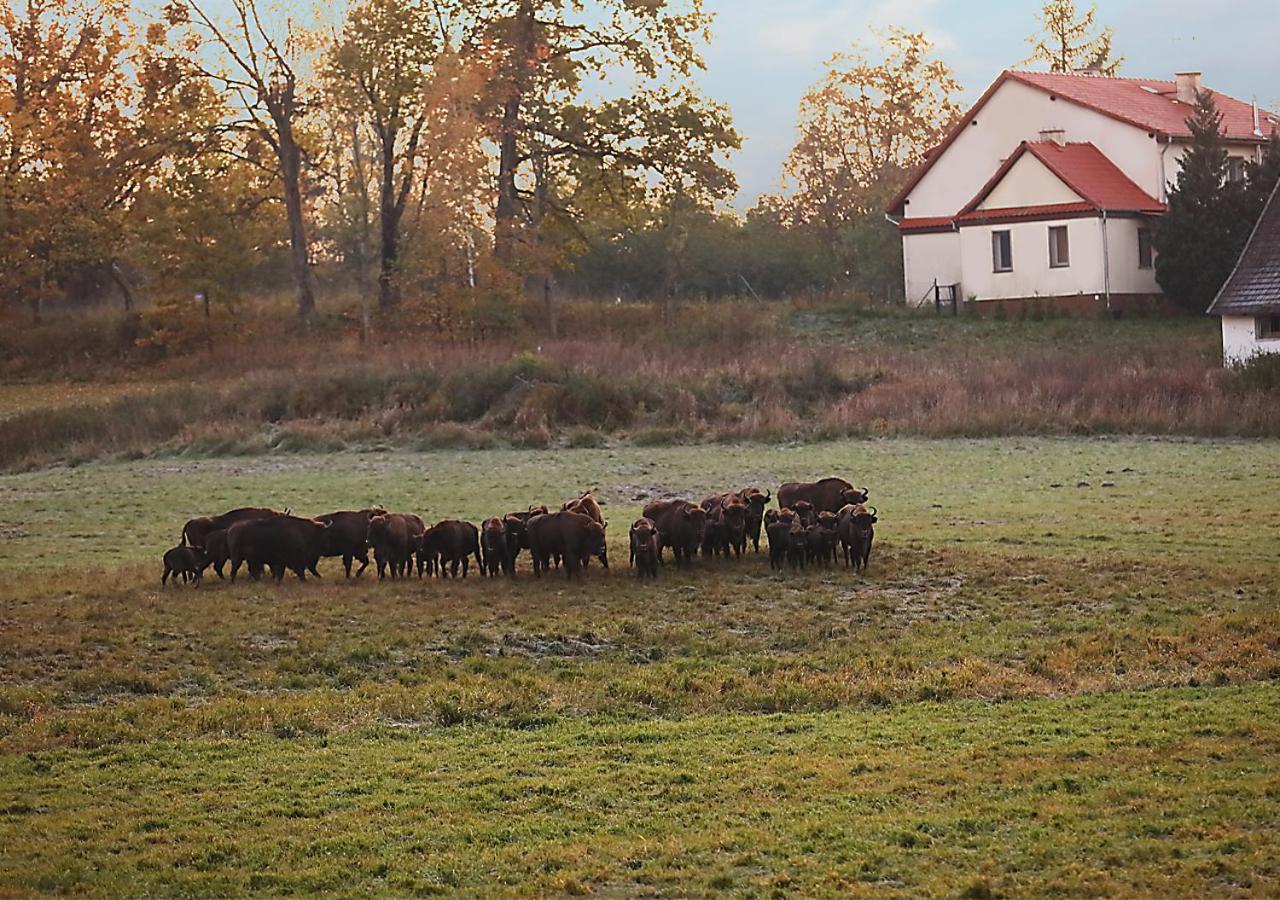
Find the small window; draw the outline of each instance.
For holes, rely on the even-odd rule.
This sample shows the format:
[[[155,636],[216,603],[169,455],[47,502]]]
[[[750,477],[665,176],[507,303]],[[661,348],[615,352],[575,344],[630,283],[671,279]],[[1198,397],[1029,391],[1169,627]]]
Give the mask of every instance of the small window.
[[[1049,257],[1050,267],[1056,268],[1069,266],[1069,255],[1068,230],[1066,226],[1053,226],[1048,229],[1049,241]]]
[[[1245,159],[1238,157],[1228,157],[1228,180],[1233,183],[1245,181]]]
[[[1150,228],[1138,228],[1137,232],[1138,248],[1138,267],[1141,269],[1148,269],[1152,268],[1153,257],[1152,254],[1152,237]]]
[[[1280,340],[1280,315],[1272,315],[1268,316],[1257,317],[1255,321],[1256,327],[1256,337],[1260,340]]]
[[[993,272],[1007,272],[1012,271],[1013,267],[1011,243],[1011,233],[1007,230],[992,232]]]

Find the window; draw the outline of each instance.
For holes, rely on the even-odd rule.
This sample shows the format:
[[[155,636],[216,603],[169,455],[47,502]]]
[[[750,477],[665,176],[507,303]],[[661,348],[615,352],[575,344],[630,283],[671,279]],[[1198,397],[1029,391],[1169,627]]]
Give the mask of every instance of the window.
[[[1049,243],[1049,259],[1050,267],[1069,267],[1069,255],[1068,230],[1066,226],[1052,226],[1048,229]]]
[[[1228,180],[1233,183],[1244,181],[1245,175],[1245,159],[1238,157],[1229,157],[1228,162]]]
[[[1269,315],[1255,318],[1256,332],[1256,337],[1260,340],[1280,340],[1280,315]]]
[[[1013,267],[1011,243],[1011,233],[1007,230],[992,232],[993,272],[1007,272],[1012,271]]]
[[[1151,228],[1138,228],[1137,232],[1138,248],[1138,267],[1141,269],[1151,269],[1153,262]]]

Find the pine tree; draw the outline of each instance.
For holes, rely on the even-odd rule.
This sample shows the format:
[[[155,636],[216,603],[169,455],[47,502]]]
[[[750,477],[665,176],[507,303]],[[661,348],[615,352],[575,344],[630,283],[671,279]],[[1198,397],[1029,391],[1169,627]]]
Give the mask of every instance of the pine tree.
[[[1261,160],[1247,166],[1246,209],[1249,220],[1254,221],[1260,216],[1266,201],[1280,179],[1280,135],[1274,130],[1263,147]]]
[[[1113,76],[1123,61],[1122,57],[1112,58],[1113,30],[1107,27],[1095,34],[1097,8],[1093,6],[1078,16],[1074,0],[1047,0],[1039,15],[1042,31],[1026,39],[1032,46],[1032,54],[1024,63],[1049,62],[1051,72],[1068,73],[1081,69],[1093,69],[1104,75]]]
[[[1169,192],[1167,212],[1160,220],[1153,239],[1156,248],[1155,273],[1158,282],[1169,300],[1191,313],[1205,311],[1229,274],[1254,222],[1248,213],[1248,198],[1243,184],[1228,179],[1228,155],[1221,136],[1221,116],[1210,92],[1197,92],[1193,114],[1186,120],[1192,135],[1191,147],[1180,160],[1176,184]]]

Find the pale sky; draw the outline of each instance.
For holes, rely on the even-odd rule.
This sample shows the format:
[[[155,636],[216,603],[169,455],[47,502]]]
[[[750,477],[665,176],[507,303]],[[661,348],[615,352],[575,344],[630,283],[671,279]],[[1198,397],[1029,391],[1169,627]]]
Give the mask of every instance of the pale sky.
[[[925,32],[937,43],[937,54],[955,70],[969,103],[977,98],[1001,70],[1025,59],[1030,49],[1024,39],[1036,29],[1035,16],[1044,0],[708,0],[703,1],[716,15],[712,45],[703,53],[709,70],[698,79],[705,94],[730,106],[745,145],[731,162],[742,188],[734,206],[746,210],[760,193],[778,190],[781,164],[795,138],[795,119],[800,97],[821,75],[823,61],[856,40],[874,41],[868,28],[896,24]],[[1114,28],[1116,53],[1126,58],[1120,75],[1171,79],[1175,71],[1200,70],[1207,86],[1247,101],[1254,97],[1273,108],[1280,99],[1280,5],[1274,0],[1105,0],[1099,3],[1098,20]],[[1088,3],[1077,0],[1077,8],[1088,9]]]

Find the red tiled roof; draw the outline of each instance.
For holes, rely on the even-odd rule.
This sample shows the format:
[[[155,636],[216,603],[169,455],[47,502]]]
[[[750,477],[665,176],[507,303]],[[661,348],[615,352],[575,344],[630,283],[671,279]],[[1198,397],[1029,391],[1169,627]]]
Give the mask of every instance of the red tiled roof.
[[[1000,222],[1015,220],[1070,218],[1084,216],[1096,216],[1099,212],[1097,208],[1088,202],[1062,203],[992,209],[975,209],[955,216],[955,223],[964,224]]]
[[[1005,81],[1012,79],[1163,136],[1181,138],[1190,136],[1184,120],[1191,114],[1191,108],[1175,99],[1176,82],[1155,79],[1121,78],[1079,74],[1034,73],[1006,70],[995,80],[938,145],[930,149],[889,204],[888,211],[901,213],[908,195],[949,146],[977,115],[979,111]],[[1252,105],[1220,93],[1211,91],[1223,116],[1222,127],[1224,135],[1232,140],[1260,141],[1265,138],[1253,134]],[[1259,109],[1259,123],[1264,136],[1280,128],[1280,113]]]
[[[1051,141],[1030,142],[1023,141],[960,213],[961,217],[975,211],[991,214],[993,210],[976,209],[1022,156],[1028,152],[1043,163],[1050,171],[1084,200],[1087,208],[1112,212],[1139,212],[1155,214],[1164,212],[1166,206],[1150,196],[1121,171],[1091,143],[1068,143],[1063,146]]]
[[[905,232],[950,231],[953,226],[953,216],[941,216],[939,217],[927,217],[905,218],[898,223],[899,230]]]
[[[1185,121],[1191,114],[1192,106],[1176,100],[1176,82],[1156,79],[1107,77],[1094,75],[1008,71],[1008,77],[1117,119],[1165,136],[1191,137]],[[1222,117],[1221,129],[1224,137],[1230,140],[1259,140],[1254,133],[1252,105],[1224,94],[1209,90]],[[1280,126],[1280,115],[1259,108],[1259,124],[1264,136]]]

